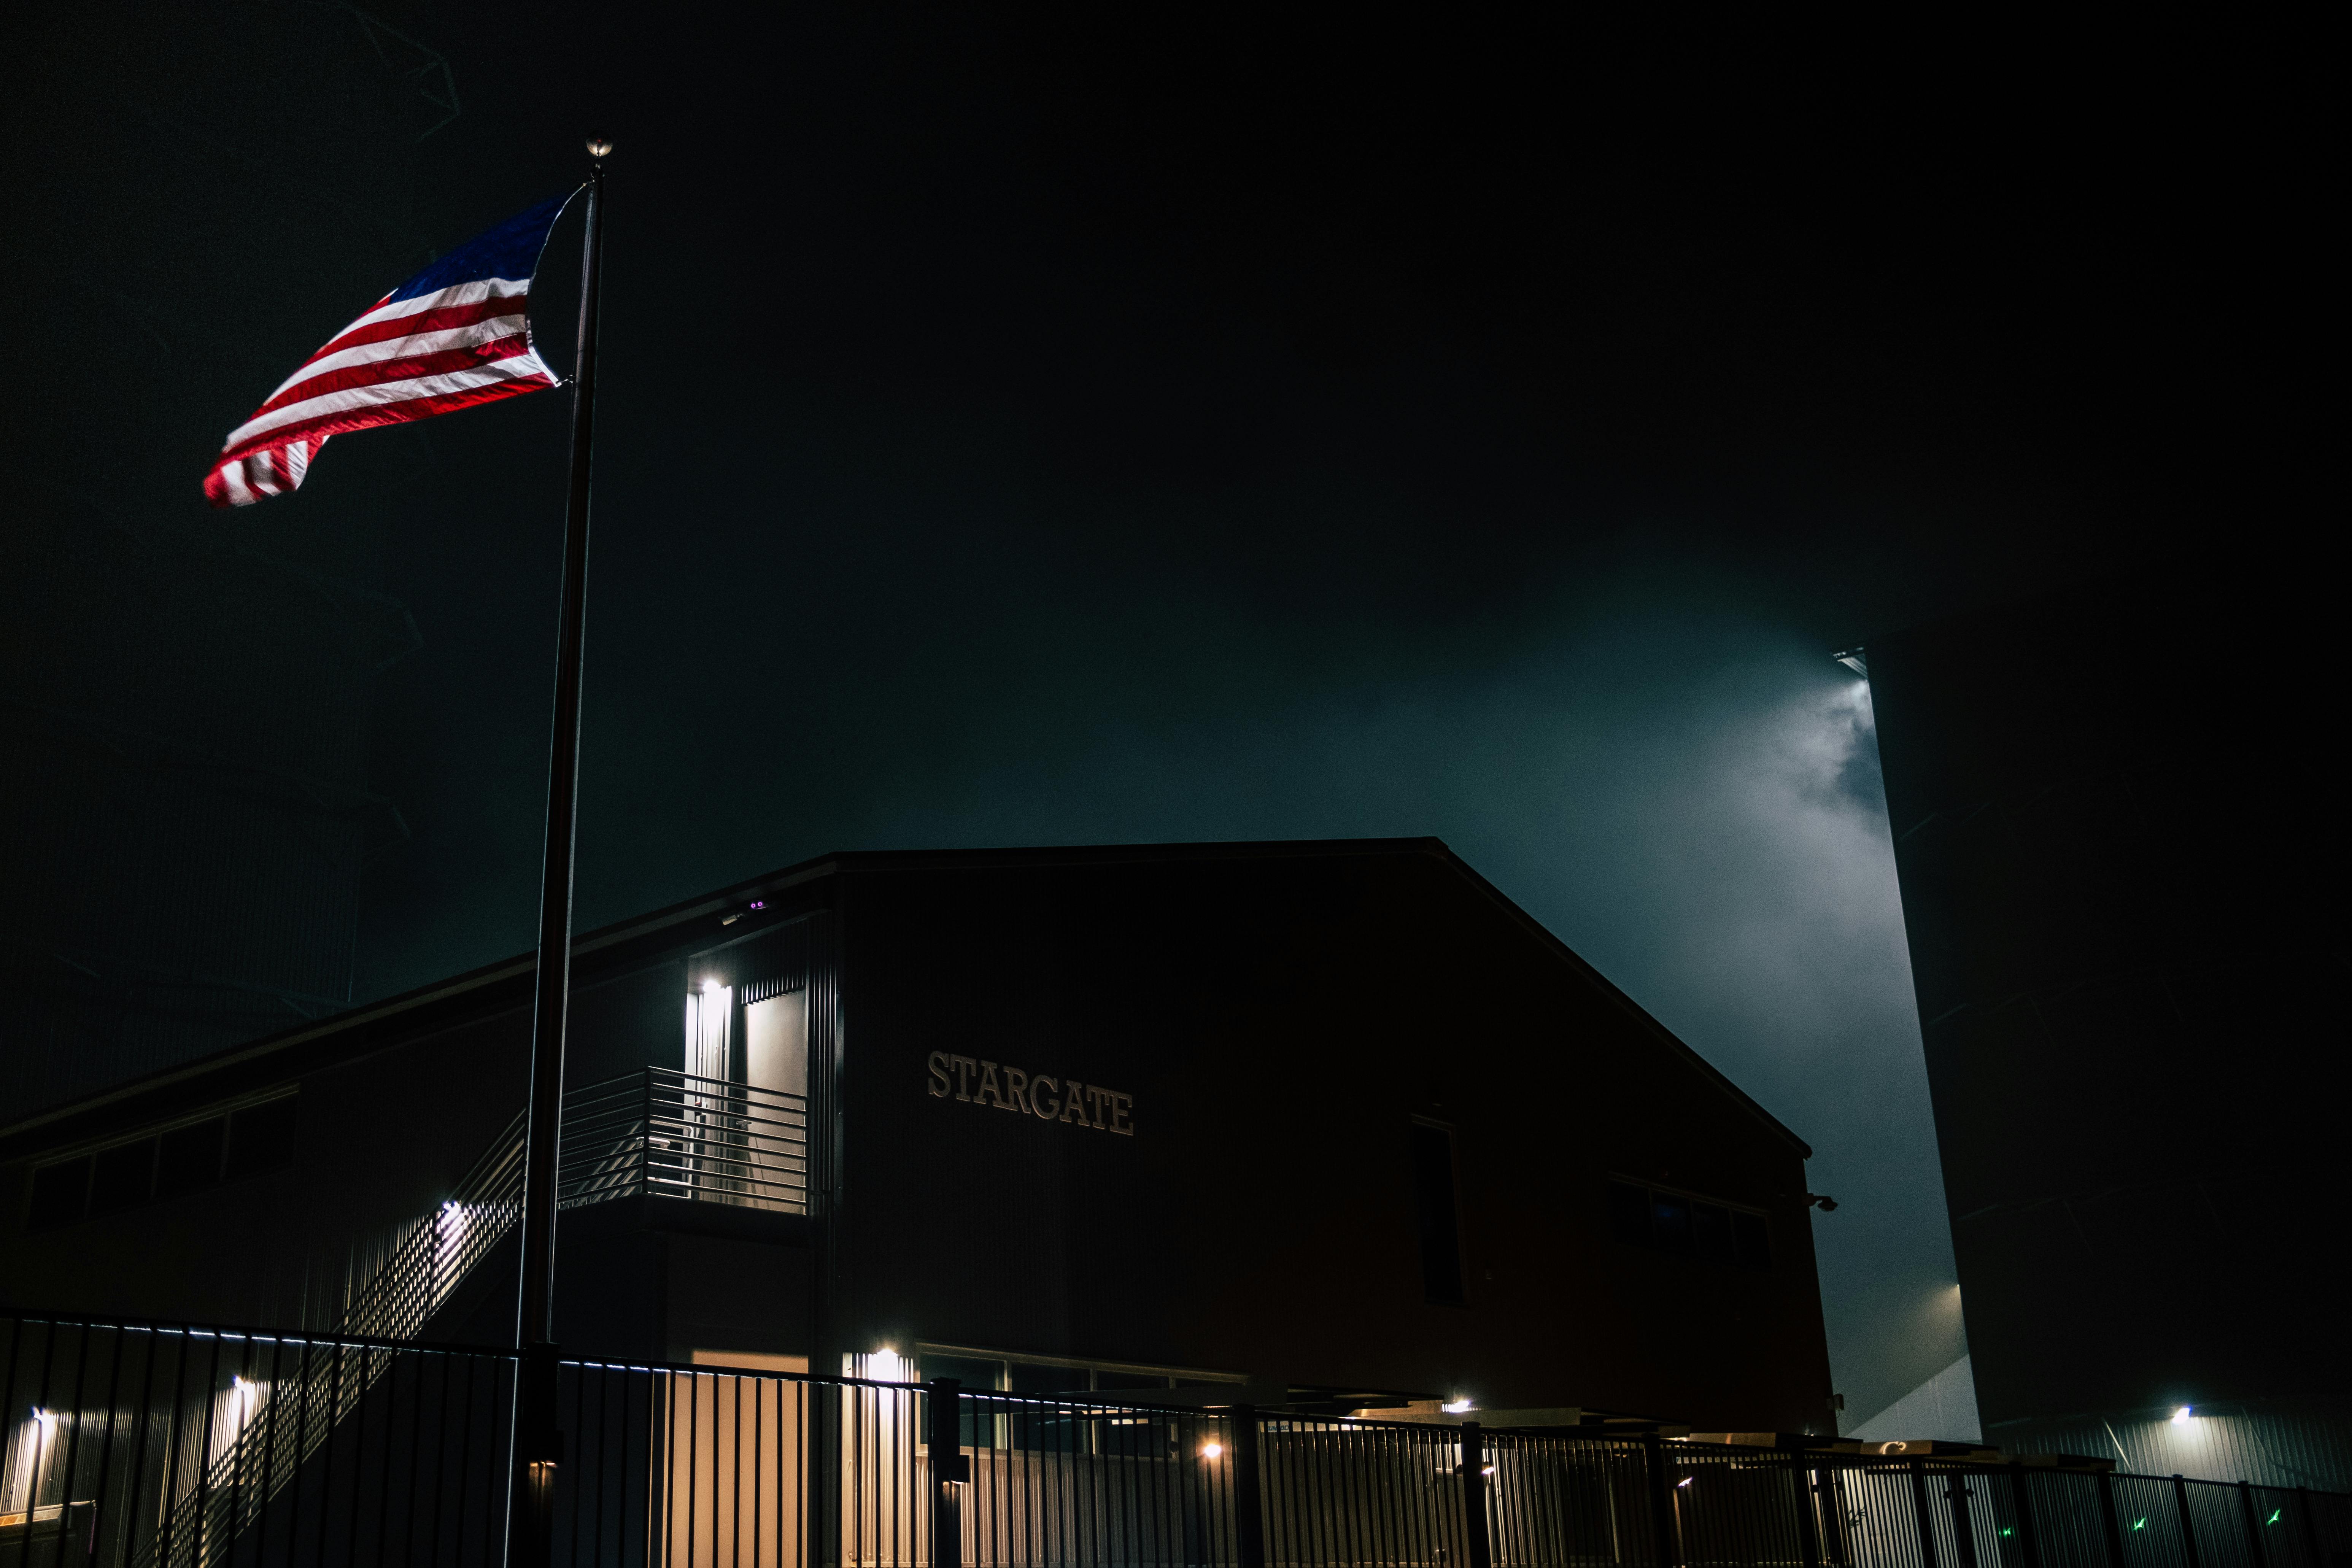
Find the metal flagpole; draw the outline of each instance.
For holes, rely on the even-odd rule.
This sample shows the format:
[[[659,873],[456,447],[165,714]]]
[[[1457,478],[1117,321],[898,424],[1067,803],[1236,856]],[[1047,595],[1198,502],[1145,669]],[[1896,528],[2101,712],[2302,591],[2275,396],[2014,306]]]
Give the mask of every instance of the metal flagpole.
[[[546,1563],[551,1544],[550,1510],[555,1473],[563,1458],[557,1425],[557,1368],[552,1296],[558,1165],[571,946],[576,805],[602,232],[602,163],[612,144],[592,139],[576,356],[570,477],[563,557],[521,1218],[513,1475],[507,1531],[508,1563],[515,1568]]]

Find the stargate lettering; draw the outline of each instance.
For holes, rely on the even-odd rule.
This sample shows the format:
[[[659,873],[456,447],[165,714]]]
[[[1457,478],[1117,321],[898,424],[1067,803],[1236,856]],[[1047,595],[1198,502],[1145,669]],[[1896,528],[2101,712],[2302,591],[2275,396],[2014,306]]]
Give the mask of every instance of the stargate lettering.
[[[1044,1074],[1031,1075],[1017,1068],[964,1056],[935,1051],[929,1054],[928,1093],[932,1097],[997,1108],[1051,1122],[1070,1123],[1127,1136],[1135,1135],[1130,1120],[1132,1095],[1073,1079],[1063,1081]]]

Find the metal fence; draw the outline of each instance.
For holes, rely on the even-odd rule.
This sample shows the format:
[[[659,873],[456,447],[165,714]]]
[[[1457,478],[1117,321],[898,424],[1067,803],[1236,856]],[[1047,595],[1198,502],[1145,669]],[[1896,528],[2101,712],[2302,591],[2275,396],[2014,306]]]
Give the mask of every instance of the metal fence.
[[[1824,1568],[2327,1568],[2352,1562],[2352,1496],[2051,1468],[1694,1443],[1570,1428],[1527,1430],[1310,1416],[1238,1406],[1177,1410],[1096,1394],[1034,1398],[956,1387],[686,1366],[570,1361],[561,1366],[559,1415],[566,1447],[549,1500],[553,1563],[604,1568],[1690,1568],[1765,1563]],[[509,1351],[1,1313],[0,1568],[253,1568],[488,1564],[503,1560],[516,1356]]]

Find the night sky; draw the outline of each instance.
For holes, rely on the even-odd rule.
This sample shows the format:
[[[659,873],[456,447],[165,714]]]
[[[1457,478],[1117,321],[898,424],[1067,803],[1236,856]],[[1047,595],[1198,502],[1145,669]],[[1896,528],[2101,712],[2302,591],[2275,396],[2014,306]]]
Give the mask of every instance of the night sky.
[[[2343,194],[2320,152],[2341,133],[2288,39],[2220,37],[2140,17],[2131,36],[1770,36],[1684,17],[1667,33],[1503,29],[1441,13],[1285,25],[1199,10],[383,5],[383,35],[335,5],[155,7],[101,4],[16,22],[6,275],[18,327],[4,375],[13,502],[218,533],[404,601],[424,640],[378,687],[375,775],[415,834],[372,873],[357,964],[362,996],[392,992],[529,947],[534,922],[567,398],[530,397],[404,431],[339,437],[298,496],[215,517],[197,485],[218,440],[310,349],[430,255],[578,180],[584,133],[614,138],[579,880],[589,925],[833,849],[1436,834],[1810,1141],[1833,1360],[1852,1419],[1870,1415],[1964,1350],[1866,691],[1827,656],[1877,631],[2150,560],[2296,558],[2341,426],[2306,385],[2324,336],[2318,230]],[[578,219],[558,227],[534,312],[545,353],[567,364]],[[413,43],[446,57],[462,113],[435,109]]]

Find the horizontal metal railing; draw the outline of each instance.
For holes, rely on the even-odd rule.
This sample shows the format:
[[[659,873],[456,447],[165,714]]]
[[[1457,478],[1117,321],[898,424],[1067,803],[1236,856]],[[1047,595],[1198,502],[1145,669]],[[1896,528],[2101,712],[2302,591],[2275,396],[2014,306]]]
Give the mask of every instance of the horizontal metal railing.
[[[1303,1415],[1237,1406],[1177,1410],[1094,1395],[1034,1398],[990,1391],[709,1367],[571,1361],[560,1367],[558,1420],[566,1439],[551,1500],[554,1563],[686,1568],[1688,1568],[1767,1563],[1817,1568],[2331,1568],[2352,1550],[2352,1495],[2032,1466],[1695,1443],[1570,1427],[1528,1431]],[[515,1355],[499,1350],[0,1312],[0,1565],[488,1565],[501,1556]]]
[[[807,1101],[802,1096],[650,1067],[567,1093],[558,1181],[559,1205],[568,1208],[633,1196],[669,1197],[793,1214],[807,1212]]]

